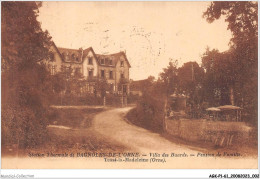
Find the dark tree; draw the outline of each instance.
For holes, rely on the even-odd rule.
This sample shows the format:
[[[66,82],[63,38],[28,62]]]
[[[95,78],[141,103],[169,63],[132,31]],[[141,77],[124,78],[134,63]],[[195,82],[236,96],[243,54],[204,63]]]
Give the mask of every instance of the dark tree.
[[[232,44],[233,45],[238,46],[242,44],[247,41],[248,42],[252,42],[258,34],[258,3],[253,1],[243,1],[245,2],[237,1],[232,1],[234,2],[226,1],[216,1],[211,3],[206,12],[204,12],[203,17],[205,17],[209,23],[211,23],[216,20],[220,18],[222,16],[224,16],[226,22],[228,22],[228,29],[231,30],[233,36],[231,40]]]
[[[178,80],[177,82],[178,77],[177,79],[177,74],[178,70],[177,69],[177,65],[178,61],[177,60],[173,62],[172,61],[170,62],[168,67],[163,69],[163,71],[164,72],[160,73],[160,77],[166,87],[165,90],[166,90],[165,93],[167,96],[170,95],[175,92],[175,89],[176,91]]]
[[[184,63],[182,67],[178,68],[178,78],[177,93],[184,95],[187,97],[187,107],[189,107],[191,116],[196,117],[194,116],[199,117],[201,107],[204,99],[203,100],[204,94],[202,88],[203,81],[204,77],[204,72],[203,68],[200,67],[197,62],[186,62],[188,63]]]
[[[48,105],[47,96],[50,89],[48,85],[48,74],[44,66],[37,63],[44,59],[49,59],[49,53],[50,37],[48,33],[41,30],[40,24],[37,20],[38,8],[41,4],[37,2],[2,2],[1,32],[2,38],[1,42],[2,46],[1,62],[2,66],[2,115],[2,144],[15,143],[23,147],[35,146],[40,144],[45,140],[46,119],[45,121],[46,110]]]
[[[233,2],[212,2],[211,4],[203,15],[207,20],[210,23],[218,19],[222,16],[224,17],[226,22],[228,22],[228,28],[232,33],[232,38],[230,42],[230,49],[228,53],[222,54],[227,61],[223,61],[222,65],[227,64],[229,65],[227,67],[221,66],[224,69],[229,71],[225,77],[229,78],[231,75],[232,79],[227,79],[228,83],[227,85],[231,89],[230,94],[234,93],[234,103],[243,107],[245,112],[246,118],[252,122],[257,122],[257,94],[258,82],[257,78],[258,70],[258,8],[258,2],[248,1],[243,2],[239,1],[235,1]]]
[[[197,62],[186,62],[188,63],[184,63],[184,64],[182,67],[178,68],[178,92],[184,94],[193,98],[200,89],[201,89],[203,80],[204,78],[204,72],[203,68],[200,67]]]

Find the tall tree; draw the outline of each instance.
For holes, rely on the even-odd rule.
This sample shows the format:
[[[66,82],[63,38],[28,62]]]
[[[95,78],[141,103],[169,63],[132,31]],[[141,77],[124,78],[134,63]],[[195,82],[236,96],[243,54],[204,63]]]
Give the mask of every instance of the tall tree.
[[[48,76],[44,66],[39,65],[37,62],[49,58],[49,53],[50,37],[48,32],[43,32],[37,19],[38,7],[42,4],[38,2],[2,2],[1,32],[2,38],[2,52],[1,56],[2,70],[2,121],[2,143],[17,143],[21,146],[26,147],[31,146],[35,146],[43,142],[46,128],[45,111],[46,113],[45,107],[48,103],[46,96],[49,90],[48,85],[44,85],[48,82]]]
[[[241,105],[245,110],[245,114],[247,114],[249,120],[257,122],[257,94],[258,54],[258,2],[248,1],[243,2],[239,1],[232,2],[212,2],[206,11],[203,15],[207,20],[209,24],[223,16],[228,24],[228,28],[232,33],[232,37],[230,41],[230,50],[232,62],[232,66],[229,66],[232,73],[231,75],[234,77],[233,81],[233,88],[236,103]]]
[[[177,67],[178,62],[177,60],[173,61],[171,59],[171,63],[170,61],[169,64],[167,68],[164,68],[162,73],[160,73],[160,77],[166,87],[166,91],[165,92],[167,96],[175,92],[176,90],[177,85],[178,81],[176,80],[178,80],[177,75],[178,72]]]
[[[20,68],[29,68],[36,62],[49,57],[49,53],[50,37],[47,31],[45,32],[42,31],[40,24],[37,20],[38,13],[38,9],[42,4],[39,2],[3,2],[2,5],[1,29],[2,39],[2,54],[1,54],[4,65],[3,67],[9,67],[16,64],[20,66]]]
[[[178,82],[179,80],[178,87],[178,92],[181,93],[182,93],[191,97],[194,97],[195,93],[199,91],[201,89],[204,76],[204,72],[203,68],[200,67],[197,62],[186,62],[188,63],[184,63],[182,67],[178,68]]]
[[[209,102],[210,106],[214,106],[228,104],[234,104],[233,98],[233,94],[232,90],[234,89],[234,85],[236,81],[236,77],[233,66],[234,68],[233,54],[229,51],[221,53],[217,50],[214,49],[212,50],[207,49],[202,58],[202,66],[205,70],[205,76],[203,85],[205,97],[208,102]]]
[[[228,29],[231,30],[233,36],[231,40],[232,45],[238,46],[243,44],[245,42],[252,42],[258,35],[258,2],[252,1],[242,1],[244,2],[238,1],[216,1],[211,3],[206,12],[202,15],[206,18],[209,23],[211,23],[223,16],[225,17],[225,21],[228,22]]]

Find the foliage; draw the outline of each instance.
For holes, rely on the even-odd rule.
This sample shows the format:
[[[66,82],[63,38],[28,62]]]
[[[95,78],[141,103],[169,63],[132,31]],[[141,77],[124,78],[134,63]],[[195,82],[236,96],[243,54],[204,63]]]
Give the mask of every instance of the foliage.
[[[228,28],[232,33],[232,38],[230,42],[230,49],[228,52],[220,54],[221,53],[215,53],[220,59],[222,58],[224,60],[215,60],[216,62],[219,61],[221,64],[222,71],[218,71],[218,75],[223,75],[222,79],[227,78],[229,79],[224,80],[226,88],[232,89],[230,93],[234,93],[235,103],[241,106],[245,109],[245,113],[247,118],[250,122],[257,123],[257,90],[258,86],[257,82],[258,66],[258,3],[251,1],[239,2],[233,1],[235,2],[212,2],[211,4],[203,15],[207,20],[207,21],[211,23],[216,20],[223,16],[228,24]],[[223,84],[217,86],[220,86],[223,88]],[[203,59],[206,59],[207,54]],[[207,57],[211,58],[210,56]]]
[[[215,106],[227,104],[231,104],[230,97],[230,89],[234,89],[234,84],[236,80],[236,75],[233,68],[235,64],[234,63],[232,53],[228,52],[221,53],[217,50],[213,49],[211,52],[208,48],[202,58],[202,66],[205,70],[206,71],[205,75],[204,84],[203,83],[205,97],[208,102],[209,102],[210,106]]]
[[[186,62],[188,63],[184,63],[182,67],[178,68],[178,87],[177,85],[178,93],[181,94],[185,94],[190,99],[189,103],[193,105],[197,105],[201,103],[202,103],[203,99],[202,85],[204,78],[204,72],[203,68],[200,67],[197,62]]]
[[[177,69],[177,65],[178,61],[177,60],[173,62],[171,62],[173,61],[169,62],[169,66],[166,68],[164,68],[162,73],[160,73],[160,77],[162,81],[166,87],[166,91],[167,95],[169,95],[175,92],[177,83],[178,83],[177,75],[178,73]]]
[[[142,88],[142,94],[143,94],[137,101],[137,108],[128,113],[128,119],[132,122],[137,125],[148,129],[157,132],[162,132],[163,130],[163,126],[164,112],[167,89],[167,84],[168,86],[166,79],[168,79],[165,74],[162,75],[166,78],[163,81],[162,79],[155,80],[155,78],[151,76],[146,79],[147,80],[142,80],[140,85]],[[165,69],[166,73],[170,70]]]
[[[36,62],[45,59],[49,58],[49,49],[48,49],[50,37],[47,31],[45,32],[42,31],[39,23],[36,18],[38,13],[38,7],[42,4],[33,2],[2,2],[2,16],[1,18],[2,26],[1,30],[2,38],[2,67],[4,69],[17,65],[19,68],[19,70],[23,70],[23,68],[29,68],[33,66]]]
[[[2,55],[1,53],[2,61],[2,112],[1,116],[2,122],[2,144],[17,144],[21,147],[34,147],[43,143],[46,138],[46,121],[45,116],[47,112],[48,100],[48,94],[51,90],[48,85],[49,81],[49,76],[43,66],[37,63],[43,59],[49,59],[49,53],[50,37],[48,32],[43,32],[37,19],[38,8],[41,4],[37,2],[2,2]]]
[[[110,90],[109,89],[109,87],[106,79],[104,78],[97,78],[95,82],[95,97],[97,94],[101,94],[100,95],[102,98],[106,96],[106,91]]]
[[[225,21],[228,22],[228,29],[232,31],[233,36],[231,40],[232,45],[239,46],[243,44],[245,42],[250,42],[255,39],[256,36],[258,36],[258,3],[253,1],[243,1],[245,2],[235,1],[232,2],[228,1],[224,1],[220,2],[218,1],[214,1],[216,2],[212,2],[210,6],[208,7],[206,12],[204,12],[203,17],[205,17],[209,23],[211,23],[215,20],[219,19],[221,16],[225,16]]]
[[[107,82],[108,81],[104,78],[94,77],[88,77],[86,80],[81,73],[77,73],[72,67],[68,67],[62,66],[60,71],[54,75],[51,76],[51,85],[53,90],[52,93],[53,98],[52,102],[53,104],[64,105],[100,105],[103,103],[103,99],[106,95],[106,91],[111,91],[110,87]],[[87,88],[88,84],[92,89],[93,87],[93,91],[89,91]]]
[[[126,117],[133,123],[137,125],[148,129],[155,132],[162,132],[163,130],[163,126],[164,110],[163,112],[164,104],[164,100],[162,99],[152,97],[150,93],[149,95],[144,95],[139,101],[138,99],[137,107],[129,112]]]

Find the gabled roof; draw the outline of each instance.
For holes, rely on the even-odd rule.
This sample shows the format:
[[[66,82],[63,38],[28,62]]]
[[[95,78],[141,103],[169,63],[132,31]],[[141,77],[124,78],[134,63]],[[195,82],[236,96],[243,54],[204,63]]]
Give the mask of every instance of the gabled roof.
[[[55,49],[59,55],[62,60],[63,60],[62,56],[59,51],[55,43],[53,41],[52,44]]]
[[[99,62],[97,56],[92,47],[90,47],[84,50],[83,51],[83,58],[87,56],[87,54],[91,51],[92,52],[94,57],[95,57],[97,64],[99,64]]]
[[[58,49],[61,55],[64,62],[73,63],[81,63],[82,61],[82,51],[84,50],[80,50],[64,48],[58,47]]]
[[[97,59],[96,55],[92,47],[90,47],[86,49],[83,50],[83,58],[80,57],[82,57],[82,53],[81,49],[71,49],[67,48],[57,47],[53,41],[53,45],[63,62],[70,63],[81,63],[84,61],[80,60],[87,56],[90,51],[92,51],[93,54],[96,59]],[[65,54],[69,54],[71,56],[73,54],[80,59],[78,60],[80,61],[76,61],[76,58],[74,59],[65,59],[63,55],[62,56],[63,52]]]
[[[60,47],[58,47],[58,49],[62,55],[63,51],[64,52],[71,54],[79,53],[80,52],[79,49],[72,49]]]
[[[121,56],[125,56],[124,57],[130,69],[131,66],[124,52],[121,52],[123,51],[117,53],[105,55],[97,54],[94,51],[92,47],[90,47],[86,49],[71,49],[67,48],[57,47],[53,41],[53,45],[63,62],[70,63],[83,63],[82,59],[87,56],[90,51],[92,52],[94,56],[97,61],[98,65],[105,66],[112,66],[108,64],[104,64],[104,65],[100,63],[101,59],[107,59],[112,60],[113,64],[114,65],[111,65],[115,67]],[[67,58],[66,60],[66,56],[67,54]]]
[[[97,54],[96,55],[98,59],[100,65],[104,66],[112,66],[108,64],[110,63],[106,64],[108,63],[106,63],[103,65],[100,63],[101,59],[105,59],[112,60],[113,64],[114,65],[111,65],[115,67],[118,62],[119,61],[121,56],[125,56],[123,57],[125,58],[127,63],[130,69],[131,66],[124,52],[123,53],[122,51],[117,53],[105,55]]]

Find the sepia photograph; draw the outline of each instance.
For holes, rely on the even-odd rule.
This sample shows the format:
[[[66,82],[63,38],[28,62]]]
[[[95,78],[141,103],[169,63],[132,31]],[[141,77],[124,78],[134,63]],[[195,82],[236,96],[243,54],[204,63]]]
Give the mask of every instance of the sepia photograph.
[[[8,169],[258,169],[258,1],[169,1],[165,2],[155,1],[150,2],[140,1],[112,2],[90,1],[1,1],[1,169]],[[252,178],[258,178],[259,174],[248,176]]]

